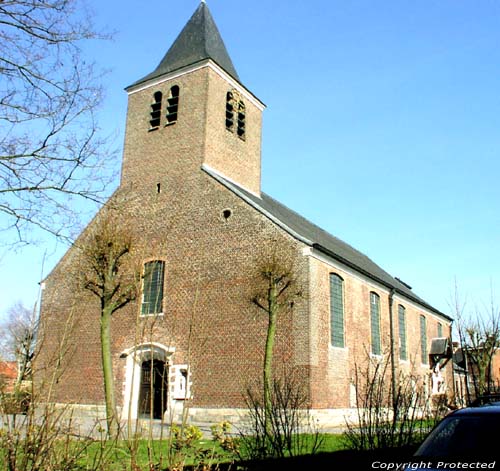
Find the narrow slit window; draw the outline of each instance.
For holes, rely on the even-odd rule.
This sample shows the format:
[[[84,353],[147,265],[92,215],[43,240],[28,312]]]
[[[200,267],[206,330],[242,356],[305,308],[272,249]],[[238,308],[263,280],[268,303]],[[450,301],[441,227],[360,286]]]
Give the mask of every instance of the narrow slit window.
[[[344,348],[344,311],[343,288],[344,281],[341,277],[331,272],[330,277],[330,326],[331,346]]]
[[[232,92],[227,92],[226,101],[226,119],[225,121],[227,130],[232,131],[234,130],[234,97]]]
[[[167,124],[173,124],[177,122],[178,116],[179,105],[180,89],[176,84],[170,90],[169,96],[167,100],[167,112],[166,116]]]
[[[245,121],[246,117],[245,110],[245,106],[244,104],[241,100],[238,104],[238,114],[237,121],[238,119],[237,128],[237,134],[240,138],[245,139],[246,125]]]
[[[151,129],[159,128],[161,119],[162,99],[162,93],[158,91],[154,93],[153,98],[153,103],[151,104],[150,121],[150,125]]]
[[[437,337],[442,338],[443,336],[443,326],[442,324],[438,322],[437,327]]]
[[[381,355],[381,344],[380,321],[380,298],[376,293],[372,292],[370,294],[370,303],[371,325],[371,350],[372,354],[377,355]]]
[[[143,290],[141,310],[141,314],[144,315],[158,314],[162,313],[164,282],[164,277],[165,261],[152,261],[144,264]]]

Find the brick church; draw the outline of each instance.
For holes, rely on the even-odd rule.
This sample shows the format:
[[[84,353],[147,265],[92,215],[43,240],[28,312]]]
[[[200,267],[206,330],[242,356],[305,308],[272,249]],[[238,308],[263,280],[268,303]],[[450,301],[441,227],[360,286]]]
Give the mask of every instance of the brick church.
[[[312,409],[328,423],[343,423],[343,415],[355,406],[354,366],[392,354],[396,370],[416,372],[422,379],[422,386],[432,395],[430,354],[437,338],[447,341],[451,334],[451,319],[417,296],[408,285],[393,277],[362,253],[305,219],[261,190],[261,131],[263,103],[242,83],[206,4],[201,3],[155,70],[126,88],[129,98],[120,186],[107,204],[120,203],[123,224],[137,243],[142,269],[140,296],[114,314],[112,324],[112,348],[116,400],[123,419],[174,417],[187,404],[192,420],[216,421],[245,409],[243,393],[261,377],[267,326],[267,316],[252,303],[255,276],[263,257],[272,252],[294,262],[295,277],[304,294],[287,314],[279,317],[274,355],[274,372],[300,378]],[[73,403],[76,408],[104,413],[104,398],[99,331],[100,307],[96,297],[77,289],[70,275],[78,264],[79,251],[73,246],[43,282],[41,317],[43,329],[40,356],[43,364],[63,344],[69,353],[59,361],[61,369],[52,399],[56,403]],[[441,370],[442,389],[452,394],[451,364]],[[84,233],[100,222],[97,215]]]

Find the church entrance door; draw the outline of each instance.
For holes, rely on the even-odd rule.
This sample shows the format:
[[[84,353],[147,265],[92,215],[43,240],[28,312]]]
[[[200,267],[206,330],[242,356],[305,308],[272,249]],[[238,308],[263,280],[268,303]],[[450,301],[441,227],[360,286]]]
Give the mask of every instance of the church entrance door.
[[[141,369],[141,378],[140,385],[138,411],[140,415],[151,417],[155,419],[161,419],[167,407],[168,391],[168,365],[163,361],[155,359],[153,360],[146,360],[142,362]]]

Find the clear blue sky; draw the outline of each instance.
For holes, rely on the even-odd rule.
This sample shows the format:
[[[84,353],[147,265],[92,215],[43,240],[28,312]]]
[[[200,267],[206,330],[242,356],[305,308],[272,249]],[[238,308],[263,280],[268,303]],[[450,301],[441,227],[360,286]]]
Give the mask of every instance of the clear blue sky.
[[[268,106],[263,118],[263,190],[364,253],[390,273],[408,282],[417,294],[442,311],[450,313],[448,305],[455,278],[470,304],[489,301],[491,285],[500,290],[500,3],[496,0],[312,0],[255,0],[251,2],[219,0],[207,0],[242,82]],[[127,99],[123,88],[153,70],[197,6],[198,0],[104,1],[91,0],[97,26],[117,31],[114,41],[87,46],[88,53],[100,66],[111,69],[105,80],[107,98],[101,111],[101,124],[109,132],[115,132],[117,145],[122,146]],[[62,254],[63,246],[43,241],[39,246],[0,255],[0,315],[18,299],[30,306],[35,301],[43,256],[46,250],[45,275]]]

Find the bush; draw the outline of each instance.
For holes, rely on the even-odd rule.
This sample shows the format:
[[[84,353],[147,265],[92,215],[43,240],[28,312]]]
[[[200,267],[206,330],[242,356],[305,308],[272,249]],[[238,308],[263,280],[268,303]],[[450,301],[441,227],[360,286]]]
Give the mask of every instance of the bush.
[[[257,392],[249,388],[246,395],[246,401],[249,412],[249,426],[240,433],[240,457],[247,459],[280,458],[287,456],[296,456],[304,454],[312,454],[317,452],[321,446],[322,438],[314,424],[310,415],[307,397],[300,386],[288,377],[284,381],[274,380],[271,395],[271,411],[267,415],[262,395],[262,388],[258,388]]]
[[[389,362],[385,360],[370,361],[364,371],[356,367],[354,380],[356,391],[356,404],[357,416],[355,421],[347,422],[346,447],[353,450],[376,450],[392,448],[410,448],[416,446],[443,415],[445,409],[442,404],[436,405],[431,409],[417,377],[413,375],[399,374],[394,396],[391,390],[391,380]]]
[[[20,392],[4,393],[0,396],[0,414],[5,414],[9,415],[16,414],[26,414],[29,408],[31,400],[31,395],[29,392],[24,391]]]

